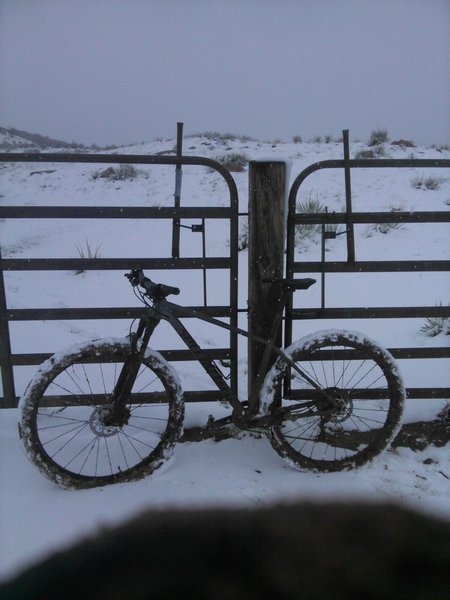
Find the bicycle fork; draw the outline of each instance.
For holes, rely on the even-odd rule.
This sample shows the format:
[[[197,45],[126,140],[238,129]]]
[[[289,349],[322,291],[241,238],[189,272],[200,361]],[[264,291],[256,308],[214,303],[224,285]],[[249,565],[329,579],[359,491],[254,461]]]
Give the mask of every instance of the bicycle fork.
[[[150,338],[160,321],[160,319],[151,316],[147,316],[140,319],[138,327],[135,333],[130,335],[131,349],[130,353],[125,360],[111,396],[109,403],[101,409],[101,419],[104,424],[110,426],[122,426],[127,423],[131,412],[125,408],[143,360]]]

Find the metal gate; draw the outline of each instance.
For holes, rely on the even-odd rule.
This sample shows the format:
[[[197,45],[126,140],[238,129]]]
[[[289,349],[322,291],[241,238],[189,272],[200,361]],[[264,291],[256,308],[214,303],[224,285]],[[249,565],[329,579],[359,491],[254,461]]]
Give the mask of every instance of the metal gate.
[[[211,306],[202,306],[201,309],[211,316],[228,318],[233,327],[237,327],[238,301],[238,197],[235,183],[229,172],[219,163],[208,158],[184,156],[155,156],[135,155],[35,153],[30,154],[0,153],[0,162],[45,163],[77,163],[135,165],[174,165],[179,173],[180,167],[202,166],[219,173],[225,182],[228,190],[228,206],[181,207],[176,189],[175,207],[111,206],[0,206],[0,219],[6,220],[17,219],[166,219],[173,221],[174,231],[182,227],[182,219],[200,219],[200,224],[191,226],[192,231],[204,232],[205,219],[226,219],[229,224],[229,256],[206,256],[205,247],[201,257],[180,257],[178,248],[172,247],[172,258],[75,258],[3,258],[0,251],[0,358],[3,393],[0,402],[0,407],[13,407],[17,405],[14,376],[14,368],[26,365],[38,365],[51,354],[23,353],[12,353],[11,348],[10,323],[20,321],[30,321],[78,319],[125,319],[139,317],[142,313],[142,308],[121,307],[83,308],[9,308],[4,272],[30,271],[87,270],[127,270],[137,265],[145,269],[157,270],[168,269],[188,269],[201,270],[206,274],[208,270],[221,269],[228,273],[229,295],[225,304]],[[227,347],[205,349],[206,354],[215,360],[228,360],[230,368],[230,384],[233,392],[237,394],[237,333],[230,332]],[[186,393],[186,400],[204,400],[217,399],[220,394],[217,390],[190,391]],[[189,350],[162,350],[163,355],[170,361],[190,361],[192,357]]]
[[[391,306],[375,307],[365,306],[327,307],[325,300],[325,287],[327,274],[336,273],[354,273],[356,282],[359,273],[415,272],[450,272],[450,260],[409,260],[363,261],[357,259],[355,251],[353,228],[354,224],[393,223],[450,223],[450,211],[404,212],[352,212],[350,176],[351,169],[359,169],[446,168],[450,167],[450,160],[444,159],[435,160],[421,159],[368,159],[350,160],[344,147],[344,160],[326,160],[311,165],[298,175],[291,187],[289,195],[287,230],[287,277],[291,278],[300,273],[316,273],[321,283],[321,298],[320,307],[296,308],[291,303],[287,310],[285,322],[285,345],[291,344],[293,337],[293,325],[296,320],[315,319],[335,320],[340,319],[391,319],[414,318],[450,318],[450,306]],[[345,177],[346,211],[342,213],[299,213],[296,208],[298,193],[302,184],[312,173],[326,169],[341,169]],[[295,237],[296,227],[302,224],[320,224],[322,232],[321,261],[303,261],[295,257]],[[450,357],[450,348],[446,346],[427,347],[396,347],[388,349],[396,359],[441,359]],[[326,239],[333,236],[329,226],[343,224],[347,240],[347,261],[327,261],[325,251]],[[407,398],[450,398],[450,388],[446,387],[407,387]],[[388,289],[385,297],[389,297]]]

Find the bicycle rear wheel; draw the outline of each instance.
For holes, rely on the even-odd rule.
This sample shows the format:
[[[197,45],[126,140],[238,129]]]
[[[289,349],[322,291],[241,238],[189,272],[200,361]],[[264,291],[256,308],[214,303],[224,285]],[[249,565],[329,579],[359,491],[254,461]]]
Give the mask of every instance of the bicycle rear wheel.
[[[261,393],[264,410],[276,414],[279,409],[291,408],[291,412],[278,424],[266,432],[270,442],[275,450],[287,461],[302,468],[320,471],[336,471],[358,467],[369,461],[385,449],[399,430],[405,394],[403,383],[393,357],[369,338],[358,333],[334,330],[315,333],[292,344],[285,352],[316,386],[311,384],[282,358],[278,359],[267,375]],[[285,385],[281,387],[281,382],[286,376]]]
[[[159,354],[148,348],[126,406],[126,417],[121,425],[107,425],[103,422],[101,410],[108,404],[123,363],[130,351],[129,339],[91,341],[74,347],[65,352],[58,353],[45,362],[29,385],[20,403],[21,414],[19,426],[20,435],[27,455],[44,475],[64,487],[86,488],[138,479],[155,471],[169,458],[182,430],[184,411],[183,394],[175,372]]]

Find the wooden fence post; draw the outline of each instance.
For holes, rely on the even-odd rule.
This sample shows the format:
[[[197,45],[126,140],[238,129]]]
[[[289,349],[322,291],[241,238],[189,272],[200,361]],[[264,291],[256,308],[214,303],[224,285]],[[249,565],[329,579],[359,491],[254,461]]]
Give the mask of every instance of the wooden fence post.
[[[269,337],[281,295],[281,287],[279,280],[283,277],[285,238],[285,202],[286,166],[285,162],[277,161],[264,162],[260,161],[251,161],[249,167],[248,269],[248,333],[265,338]],[[248,394],[250,405],[255,404],[257,400],[252,394],[264,350],[264,346],[249,339],[248,346]],[[277,344],[281,344],[281,326],[280,328]]]

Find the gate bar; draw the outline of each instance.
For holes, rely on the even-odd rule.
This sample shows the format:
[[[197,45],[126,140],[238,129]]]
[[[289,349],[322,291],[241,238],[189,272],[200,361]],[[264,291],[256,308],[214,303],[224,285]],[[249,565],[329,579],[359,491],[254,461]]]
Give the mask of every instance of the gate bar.
[[[175,172],[175,183],[174,206],[176,210],[180,208],[181,194],[182,170],[180,160],[182,156],[183,123],[179,122],[177,124],[177,143],[176,147],[177,151],[177,162]],[[179,258],[180,254],[180,217],[173,218],[172,227],[172,258]]]
[[[5,408],[11,408],[15,407],[15,392],[14,379],[11,362],[11,347],[7,313],[6,312],[7,307],[6,298],[6,293],[3,276],[0,276],[0,366],[3,390],[4,402]],[[0,245],[0,263],[1,261],[1,243]]]
[[[351,219],[352,213],[351,177],[351,173],[349,165],[350,156],[349,139],[349,130],[347,129],[342,131],[343,135],[344,157],[345,190],[346,196],[346,213],[347,221],[346,219],[347,247],[347,261],[351,263],[355,262],[355,251],[354,228],[353,223]]]

